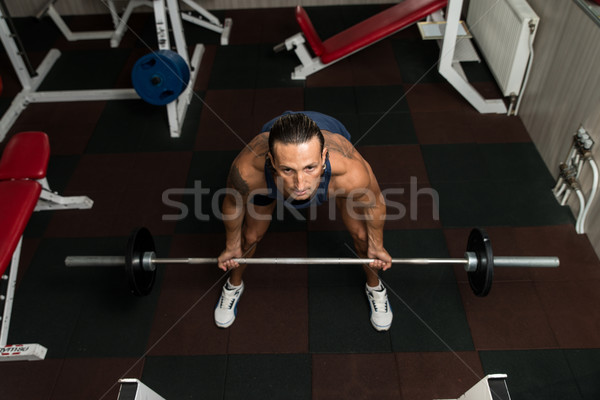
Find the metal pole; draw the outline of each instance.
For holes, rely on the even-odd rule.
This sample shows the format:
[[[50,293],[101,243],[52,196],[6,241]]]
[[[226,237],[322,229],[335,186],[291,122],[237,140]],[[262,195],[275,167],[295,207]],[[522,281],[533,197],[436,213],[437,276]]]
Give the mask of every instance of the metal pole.
[[[235,258],[234,261],[243,264],[323,264],[328,265],[351,264],[367,264],[376,260],[374,259],[346,258]],[[404,264],[429,265],[430,264],[466,264],[467,260],[463,258],[394,258],[391,263]],[[157,258],[152,260],[152,263],[157,264],[217,264],[217,258]]]
[[[241,264],[291,264],[310,265],[314,264],[327,265],[358,264],[368,264],[376,260],[374,259],[346,258],[235,258],[234,260]],[[496,256],[493,260],[494,267],[559,267],[559,259],[555,257],[528,257]],[[68,256],[65,260],[66,267],[81,267],[100,266],[104,267],[123,266],[127,263],[124,256]],[[463,258],[392,258],[392,264],[419,265],[450,264],[459,264],[469,265],[471,258],[467,252],[467,257]],[[158,258],[150,257],[150,264],[217,264],[218,258]]]
[[[495,256],[493,259],[494,267],[542,267],[547,268],[558,267],[560,263],[558,257],[522,257],[500,256]]]

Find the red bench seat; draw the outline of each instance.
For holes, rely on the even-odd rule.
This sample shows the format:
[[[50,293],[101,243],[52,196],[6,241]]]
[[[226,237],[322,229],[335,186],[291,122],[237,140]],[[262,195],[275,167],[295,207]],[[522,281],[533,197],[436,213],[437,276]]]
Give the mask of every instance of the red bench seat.
[[[296,6],[296,19],[316,56],[320,57],[321,63],[326,64],[341,58],[384,38],[422,19],[447,5],[447,0],[405,0],[323,41],[319,37],[306,12],[301,6]]]
[[[17,179],[41,179],[45,177],[50,154],[50,148],[48,136],[43,132],[32,131],[30,132],[21,132],[12,137],[7,144],[0,160],[0,180]]]
[[[11,180],[9,181],[0,181],[0,218],[0,275],[2,275],[10,263],[15,250],[38,201],[42,188],[38,182],[33,180]]]

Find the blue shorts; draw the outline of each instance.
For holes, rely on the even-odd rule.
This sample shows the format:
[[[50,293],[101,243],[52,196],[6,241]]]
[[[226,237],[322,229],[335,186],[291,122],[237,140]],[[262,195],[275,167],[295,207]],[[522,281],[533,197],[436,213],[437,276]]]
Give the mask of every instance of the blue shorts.
[[[339,134],[343,136],[350,142],[351,138],[350,134],[342,123],[336,119],[332,117],[318,112],[312,111],[303,111],[299,112],[287,111],[281,115],[273,119],[268,122],[262,127],[261,132],[268,132],[276,121],[282,116],[292,114],[296,114],[300,113],[305,115],[312,119],[317,125],[320,129]]]

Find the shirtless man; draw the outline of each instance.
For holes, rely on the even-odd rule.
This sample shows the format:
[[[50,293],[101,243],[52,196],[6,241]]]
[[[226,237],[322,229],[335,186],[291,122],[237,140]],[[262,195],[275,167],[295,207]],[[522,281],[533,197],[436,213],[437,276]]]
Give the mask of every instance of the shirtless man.
[[[235,321],[237,305],[244,288],[242,276],[246,266],[237,263],[232,259],[242,257],[252,257],[257,245],[268,229],[272,214],[279,200],[286,206],[298,209],[318,205],[333,198],[347,228],[353,239],[356,252],[360,258],[375,259],[368,265],[363,265],[366,275],[366,292],[371,309],[371,323],[376,330],[383,331],[390,329],[393,317],[385,288],[378,278],[377,269],[385,270],[391,267],[391,258],[383,245],[383,227],[386,214],[386,207],[376,179],[369,165],[349,142],[350,136],[345,127],[337,119],[315,112],[306,111],[302,112],[287,112],[265,124],[262,130],[240,153],[231,166],[227,186],[234,194],[229,193],[225,196],[222,209],[226,231],[226,247],[218,259],[218,268],[231,271],[230,277],[223,287],[221,296],[214,311],[215,322],[218,327],[227,328]]]

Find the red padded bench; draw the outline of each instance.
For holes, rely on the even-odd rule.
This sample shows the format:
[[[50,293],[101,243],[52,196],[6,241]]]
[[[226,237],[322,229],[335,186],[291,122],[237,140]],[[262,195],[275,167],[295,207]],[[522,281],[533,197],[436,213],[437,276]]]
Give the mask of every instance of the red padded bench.
[[[285,48],[289,50],[294,49],[302,64],[297,67],[292,75],[292,79],[304,79],[309,75],[347,56],[391,35],[439,10],[447,5],[448,0],[405,0],[323,41],[319,37],[305,10],[300,6],[296,6],[296,19],[303,32],[288,39],[283,43],[275,47],[276,52]],[[306,39],[316,57],[311,57],[303,44]]]
[[[10,261],[41,194],[42,186],[37,180],[45,177],[50,153],[49,141],[47,135],[42,132],[23,132],[15,135],[9,142],[4,149],[0,163],[0,276],[3,275]]]
[[[0,275],[6,283],[2,289],[3,302],[0,335],[0,361],[25,360],[39,360],[44,358],[48,349],[38,344],[26,344],[7,346],[8,332],[12,310],[13,301],[23,233],[33,212],[36,208],[44,186],[38,181],[45,178],[50,152],[49,142],[46,134],[42,132],[21,132],[11,138],[4,149],[0,163]]]

